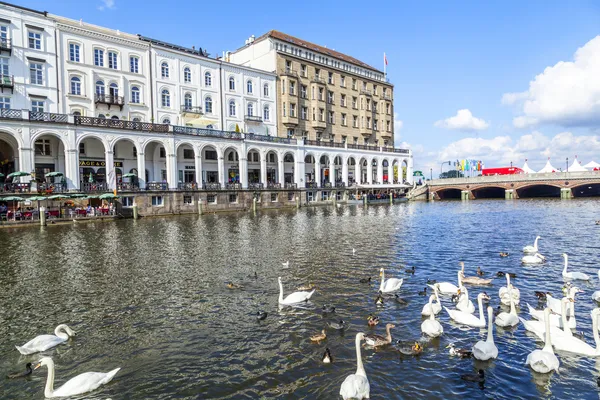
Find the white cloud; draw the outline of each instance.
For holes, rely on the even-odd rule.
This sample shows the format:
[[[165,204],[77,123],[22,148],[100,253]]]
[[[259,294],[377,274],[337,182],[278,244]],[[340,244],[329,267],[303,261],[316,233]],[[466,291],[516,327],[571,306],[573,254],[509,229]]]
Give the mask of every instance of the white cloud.
[[[460,109],[455,116],[442,120],[435,122],[434,126],[447,129],[463,131],[477,131],[486,129],[490,125],[482,119],[473,116],[470,110],[466,109]]]
[[[507,93],[503,95],[502,100],[503,104],[514,104],[521,101],[520,108],[521,115],[513,119],[514,126],[521,128],[543,123],[551,123],[567,127],[576,126],[597,126],[600,120],[600,36],[597,36],[576,51],[573,61],[561,61],[552,66],[546,68],[529,83],[529,89],[521,93]]]
[[[397,147],[401,147],[401,136],[400,132],[403,127],[403,121],[399,119],[398,114],[394,112],[394,146]]]
[[[102,11],[106,9],[114,9],[115,7],[115,0],[101,0],[102,4],[102,5],[97,7],[98,10]]]

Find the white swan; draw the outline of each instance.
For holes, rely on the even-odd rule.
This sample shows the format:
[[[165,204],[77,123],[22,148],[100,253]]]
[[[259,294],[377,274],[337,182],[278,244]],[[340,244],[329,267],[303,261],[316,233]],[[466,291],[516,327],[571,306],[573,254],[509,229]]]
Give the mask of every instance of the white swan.
[[[510,280],[510,274],[506,274],[507,286],[504,286],[499,289],[499,295],[502,305],[510,305],[510,299],[508,293],[509,286],[511,290],[511,295],[513,298],[515,305],[518,305],[520,301],[520,293],[519,289],[511,285]]]
[[[562,272],[562,274],[563,278],[570,279],[583,280],[587,281],[590,280],[590,276],[584,273],[578,272],[567,272],[568,262],[568,258],[567,254],[563,253],[562,255],[565,261],[564,268]]]
[[[534,245],[532,246],[529,245],[524,247],[523,250],[524,253],[537,253],[538,251],[538,240],[542,237],[538,236],[537,236],[534,242]]]
[[[472,314],[475,312],[475,307],[471,300],[469,299],[468,294],[466,287],[462,286],[461,287],[458,292],[459,298],[459,299],[456,305],[456,309],[463,312],[467,313]]]
[[[479,360],[484,361],[497,358],[498,354],[498,349],[494,342],[493,335],[493,326],[492,322],[493,316],[493,311],[492,307],[488,307],[487,311],[488,313],[488,333],[486,341],[479,341],[474,345],[472,349],[473,357]]]
[[[283,288],[281,278],[280,276],[278,279],[280,289],[279,300],[279,304],[286,305],[290,305],[304,302],[309,300],[314,293],[316,289],[309,292],[304,291],[294,292],[290,294],[284,298],[283,295]]]
[[[382,267],[380,270],[381,282],[379,290],[383,293],[387,293],[396,291],[400,289],[403,283],[403,279],[391,278],[389,278],[386,282],[384,274],[384,270]]]
[[[550,307],[552,312],[560,315],[562,311],[562,299],[558,298],[554,298],[551,294],[546,294],[547,307]],[[573,286],[568,291],[565,297],[574,301],[575,299],[575,295],[579,293],[584,293],[579,287]],[[571,310],[570,306],[567,309],[567,316],[570,316]]]
[[[518,319],[524,324],[525,329],[535,334],[540,340],[545,341],[545,322],[534,320],[526,321],[521,318]],[[561,329],[555,326],[549,326],[553,337],[556,339],[564,336],[571,337],[572,333],[570,329]],[[561,302],[561,316],[564,315],[566,316],[567,305],[571,300],[567,298],[563,298]]]
[[[595,291],[592,295],[592,299],[597,302],[600,302],[600,289],[599,291]],[[600,270],[598,270],[598,275],[600,281]]]
[[[551,340],[550,319],[550,309],[546,308],[544,311],[545,331],[545,345],[542,350],[537,349],[533,351],[527,356],[526,365],[528,365],[535,371],[539,373],[547,373],[554,370],[558,373],[560,364],[558,359],[554,353]]]
[[[567,327],[570,329],[576,329],[576,320],[574,312],[574,302],[569,301],[567,311],[567,315],[571,314],[567,321]],[[531,305],[527,304],[528,309],[531,316],[537,320],[544,321],[545,316],[544,311],[534,309]],[[549,324],[556,327],[563,328],[561,315],[551,314],[548,319]]]
[[[538,253],[536,253],[532,255],[526,255],[522,257],[521,262],[523,264],[542,264],[546,262],[546,258],[542,255]]]
[[[489,300],[489,297],[484,293],[480,293],[477,298],[478,299],[479,313],[479,318],[475,317],[475,315],[467,313],[457,310],[451,310],[446,307],[443,307],[449,315],[451,319],[461,324],[476,327],[482,328],[486,326],[484,312],[482,303],[484,299]]]
[[[107,373],[93,372],[87,372],[74,377],[69,380],[58,389],[54,390],[54,384],[55,368],[53,360],[49,357],[43,357],[33,369],[36,369],[42,366],[47,366],[48,370],[48,375],[45,387],[44,396],[48,398],[74,396],[92,391],[105,384],[111,381],[120,369],[119,367]]]
[[[508,295],[510,306],[510,313],[503,312],[499,313],[494,321],[497,326],[504,327],[511,327],[515,326],[520,322],[517,315],[514,301],[514,297],[512,295],[512,290],[509,286]]]
[[[355,342],[357,361],[357,369],[355,374],[352,374],[346,377],[340,388],[340,394],[344,400],[351,399],[369,399],[370,393],[370,388],[368,379],[362,363],[360,344],[364,337],[364,333],[358,333],[356,336]]]
[[[421,325],[421,331],[431,337],[437,337],[443,334],[443,328],[439,321],[436,320],[434,314],[431,312],[429,318],[424,321]],[[432,301],[436,298],[434,294],[429,297],[429,305],[432,306]]]
[[[53,335],[39,335],[22,346],[15,346],[21,354],[26,355],[47,350],[67,341],[71,336],[75,336],[77,332],[75,332],[65,324],[61,324],[56,327]]]
[[[441,310],[442,309],[440,300],[438,294],[438,290],[436,285],[433,285],[434,295],[435,295],[436,303],[429,302],[423,306],[423,308],[421,314],[424,316],[429,316],[433,312],[434,315],[437,315]]]
[[[460,286],[462,286],[461,277],[460,271],[458,271],[458,286],[455,285],[449,282],[443,282],[437,283],[433,285],[428,285],[428,286],[433,289],[435,285],[436,286],[441,294],[450,295],[456,294],[459,289]]]
[[[585,342],[573,336],[569,336],[566,334],[562,336],[552,339],[552,345],[558,350],[569,352],[586,356],[596,357],[600,355],[600,339],[598,331],[598,316],[600,312],[600,308],[596,308],[591,312],[594,339],[596,348],[591,346]],[[563,314],[563,321],[566,325],[566,316]],[[551,326],[551,332],[554,336],[554,332]],[[564,331],[570,331],[567,327]]]

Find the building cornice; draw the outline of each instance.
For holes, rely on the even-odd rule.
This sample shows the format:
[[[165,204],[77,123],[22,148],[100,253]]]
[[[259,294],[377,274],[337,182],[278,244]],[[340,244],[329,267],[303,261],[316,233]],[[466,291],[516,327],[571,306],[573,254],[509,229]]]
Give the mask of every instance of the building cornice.
[[[149,47],[148,45],[142,42],[120,37],[116,35],[112,35],[81,27],[66,24],[58,22],[56,27],[60,30],[91,38],[94,39],[98,39],[110,42],[127,46],[146,51]]]
[[[179,60],[184,63],[195,65],[199,65],[206,68],[210,68],[215,70],[218,69],[219,63],[217,60],[211,61],[213,60],[198,57],[196,58],[190,57],[184,54],[153,46],[153,49],[157,57],[167,58],[173,60]]]

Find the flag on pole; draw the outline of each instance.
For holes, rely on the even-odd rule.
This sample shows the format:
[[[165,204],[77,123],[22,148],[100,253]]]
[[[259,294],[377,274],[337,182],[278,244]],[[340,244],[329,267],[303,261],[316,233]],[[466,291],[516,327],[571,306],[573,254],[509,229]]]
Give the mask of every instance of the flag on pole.
[[[384,63],[387,67],[388,64],[388,62],[385,51],[384,54]]]

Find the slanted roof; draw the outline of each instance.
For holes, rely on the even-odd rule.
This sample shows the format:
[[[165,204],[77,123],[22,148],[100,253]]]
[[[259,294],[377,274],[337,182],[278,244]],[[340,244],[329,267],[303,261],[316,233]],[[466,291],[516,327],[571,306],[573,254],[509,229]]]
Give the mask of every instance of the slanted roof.
[[[579,161],[578,161],[576,157],[571,166],[569,166],[569,172],[587,172],[588,170],[586,168],[582,167]]]
[[[549,160],[548,160],[545,166],[542,170],[538,171],[538,173],[551,173],[556,172],[556,170],[551,164]]]
[[[355,58],[331,49],[298,38],[276,30],[272,30],[254,40],[255,43],[266,39],[270,37],[293,44],[300,47],[327,55],[351,63],[383,74],[383,72]]]
[[[585,167],[583,168],[592,169],[600,168],[600,164],[597,163],[593,161],[592,161],[583,166]]]
[[[536,171],[532,169],[528,166],[527,160],[525,160],[525,164],[523,165],[522,170],[527,174],[531,174],[536,173]]]

